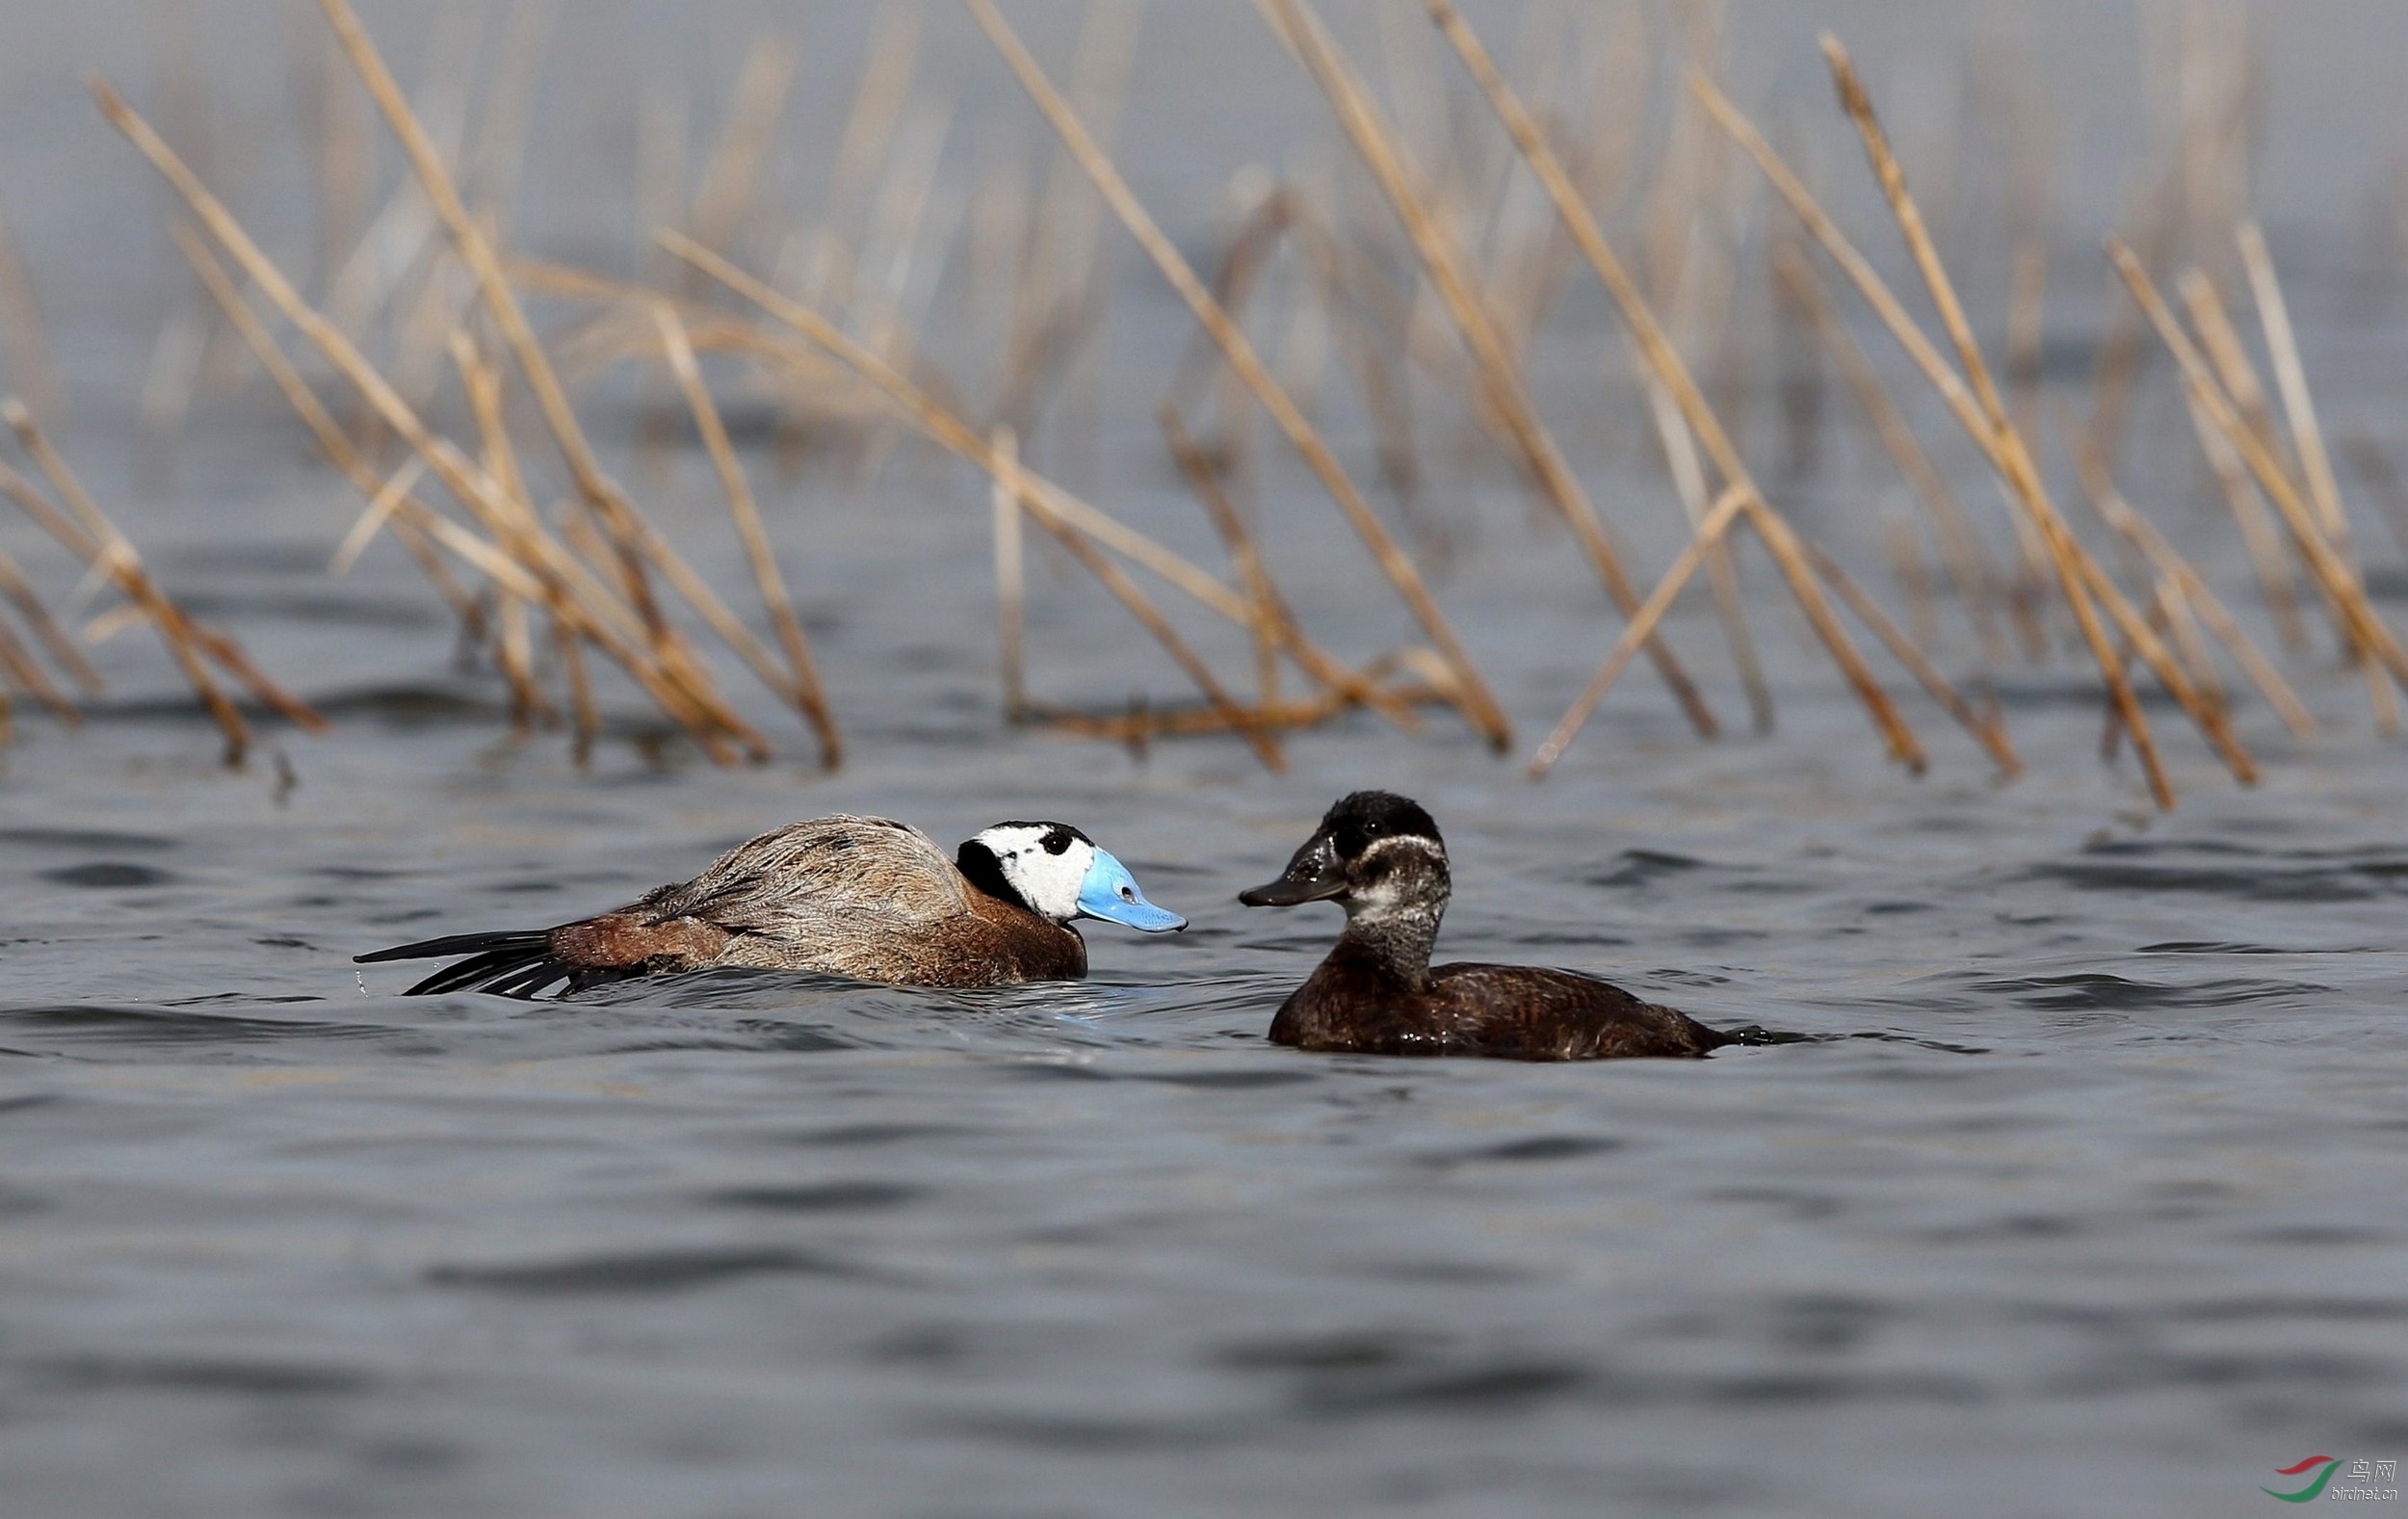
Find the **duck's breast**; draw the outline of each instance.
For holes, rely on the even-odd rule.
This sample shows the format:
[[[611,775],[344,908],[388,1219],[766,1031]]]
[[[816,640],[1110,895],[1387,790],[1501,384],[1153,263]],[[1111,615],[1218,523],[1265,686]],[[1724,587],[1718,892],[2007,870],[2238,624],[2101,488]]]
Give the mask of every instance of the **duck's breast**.
[[[1334,952],[1278,1009],[1268,1035],[1271,1041],[1313,1051],[1418,1056],[1456,1053],[1451,1019],[1406,983],[1374,963]]]
[[[926,939],[914,983],[944,985],[990,985],[1040,981],[1084,979],[1088,969],[1085,940],[1074,930],[974,889],[967,913],[939,925]]]

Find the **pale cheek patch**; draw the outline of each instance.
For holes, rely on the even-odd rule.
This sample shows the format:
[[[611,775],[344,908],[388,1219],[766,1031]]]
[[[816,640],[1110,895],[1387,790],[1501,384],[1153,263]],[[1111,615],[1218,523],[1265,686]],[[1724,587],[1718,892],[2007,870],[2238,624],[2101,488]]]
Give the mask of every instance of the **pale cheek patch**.
[[[1350,919],[1375,920],[1397,914],[1432,915],[1445,909],[1450,894],[1442,885],[1433,890],[1427,882],[1409,893],[1394,878],[1386,879],[1355,889],[1345,901]]]
[[[1370,841],[1357,857],[1367,861],[1400,851],[1418,854],[1442,866],[1448,862],[1444,850],[1427,840],[1407,836],[1386,836]]]
[[[1077,914],[1079,897],[1091,857],[1087,851],[1074,848],[1060,854],[1051,854],[1039,848],[1021,851],[1005,867],[1026,898],[1041,915],[1064,921]]]
[[[1408,887],[1406,877],[1416,875],[1413,864],[1400,860],[1376,878],[1351,889],[1347,900],[1350,918],[1378,918],[1411,904],[1415,910],[1428,911],[1433,902],[1442,910],[1448,895],[1446,887],[1424,878]],[[1439,873],[1447,868],[1444,851],[1424,839],[1397,836],[1374,840],[1357,855],[1358,863],[1374,861],[1390,855],[1410,854]]]

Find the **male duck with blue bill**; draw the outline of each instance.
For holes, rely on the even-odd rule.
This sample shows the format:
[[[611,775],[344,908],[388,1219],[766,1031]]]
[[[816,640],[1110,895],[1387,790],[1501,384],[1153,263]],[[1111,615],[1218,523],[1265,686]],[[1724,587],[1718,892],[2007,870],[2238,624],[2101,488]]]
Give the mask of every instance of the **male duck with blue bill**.
[[[572,992],[634,977],[720,966],[806,971],[900,985],[964,987],[1085,977],[1086,947],[1072,923],[1084,917],[1151,933],[1182,930],[1187,920],[1147,902],[1129,870],[1077,828],[1058,822],[1006,822],[980,832],[949,859],[929,837],[892,819],[838,814],[785,825],[730,850],[692,880],[660,888],[618,909],[546,929],[476,932],[427,940],[355,956],[360,962],[466,956],[409,988],[411,996],[473,989],[529,997],[560,982]]]

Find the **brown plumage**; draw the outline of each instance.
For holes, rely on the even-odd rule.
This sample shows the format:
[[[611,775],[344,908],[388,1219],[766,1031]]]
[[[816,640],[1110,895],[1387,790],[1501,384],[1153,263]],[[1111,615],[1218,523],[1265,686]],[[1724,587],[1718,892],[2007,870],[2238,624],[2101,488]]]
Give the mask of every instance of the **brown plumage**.
[[[1609,982],[1557,969],[1468,962],[1430,967],[1429,957],[1452,888],[1448,859],[1435,824],[1418,804],[1391,794],[1366,791],[1340,799],[1280,878],[1240,895],[1247,905],[1290,905],[1327,899],[1345,905],[1348,920],[1336,947],[1277,1011],[1269,1034],[1271,1041],[1316,1051],[1418,1056],[1477,1056],[1535,1061],[1703,1056],[1732,1039],[1670,1008],[1650,1004]]]
[[[1067,924],[1077,916],[1108,916],[1150,930],[1184,926],[1184,921],[1145,903],[1117,862],[1065,824],[1000,824],[963,845],[956,862],[923,833],[889,819],[838,814],[790,825],[739,845],[689,881],[660,887],[622,908],[543,930],[455,935],[358,956],[363,962],[459,955],[469,956],[410,987],[410,995],[477,989],[529,997],[560,982],[573,991],[636,976],[723,966],[806,971],[903,985],[970,986],[1085,977],[1087,961],[1084,939]],[[1081,885],[1107,866],[1127,894],[1099,905]]]

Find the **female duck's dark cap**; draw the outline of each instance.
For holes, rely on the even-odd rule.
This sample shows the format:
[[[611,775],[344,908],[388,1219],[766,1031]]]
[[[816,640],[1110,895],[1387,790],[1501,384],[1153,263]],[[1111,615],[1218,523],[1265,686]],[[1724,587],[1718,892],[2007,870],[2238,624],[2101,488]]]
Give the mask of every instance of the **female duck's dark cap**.
[[[1412,799],[1386,791],[1359,791],[1344,797],[1329,809],[1322,821],[1322,829],[1334,837],[1341,857],[1351,858],[1359,855],[1374,838],[1392,836],[1417,837],[1444,846],[1438,826],[1428,813]]]

